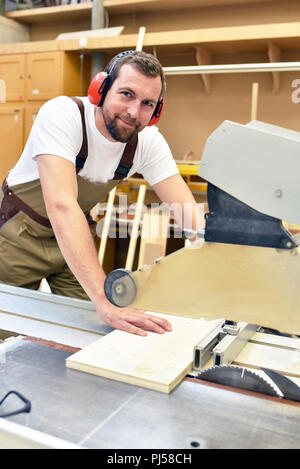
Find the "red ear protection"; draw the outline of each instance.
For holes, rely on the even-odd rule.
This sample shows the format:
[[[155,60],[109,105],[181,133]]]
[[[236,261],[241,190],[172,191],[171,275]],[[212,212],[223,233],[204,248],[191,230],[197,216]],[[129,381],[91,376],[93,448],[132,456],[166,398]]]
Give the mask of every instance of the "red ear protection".
[[[156,124],[159,120],[162,114],[164,106],[164,102],[163,98],[160,98],[156,106],[155,110],[149,123],[148,122],[148,126],[151,126]]]
[[[88,93],[88,98],[92,104],[100,107],[102,106],[109,87],[110,80],[109,75],[105,72],[99,72],[93,79],[89,86]],[[155,125],[159,120],[162,114],[164,106],[164,101],[161,97],[157,104],[151,119],[147,126]]]
[[[88,93],[88,97],[91,103],[97,106],[102,106],[105,96],[108,90],[109,81],[109,77],[107,73],[105,72],[99,72],[93,79],[89,86]]]

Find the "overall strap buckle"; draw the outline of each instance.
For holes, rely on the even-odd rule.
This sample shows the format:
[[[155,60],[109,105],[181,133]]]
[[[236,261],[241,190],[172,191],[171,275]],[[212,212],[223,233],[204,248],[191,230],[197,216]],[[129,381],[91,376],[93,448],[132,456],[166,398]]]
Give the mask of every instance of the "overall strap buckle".
[[[138,137],[137,135],[127,143],[124,150],[122,157],[116,170],[114,176],[113,180],[114,179],[118,180],[126,178],[133,164],[133,161],[138,142]]]

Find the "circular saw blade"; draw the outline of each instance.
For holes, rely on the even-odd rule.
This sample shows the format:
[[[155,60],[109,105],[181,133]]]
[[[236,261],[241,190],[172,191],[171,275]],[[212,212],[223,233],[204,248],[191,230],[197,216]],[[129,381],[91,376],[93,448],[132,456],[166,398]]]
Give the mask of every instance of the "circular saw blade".
[[[281,397],[279,393],[272,385],[259,375],[247,369],[241,367],[230,365],[221,365],[209,368],[201,372],[197,376],[198,379],[204,380],[241,389],[270,395],[272,396]]]
[[[282,374],[270,369],[265,368],[261,368],[267,376],[269,376],[279,389],[282,393],[284,398],[287,399],[296,401],[300,402],[300,387],[290,379]]]

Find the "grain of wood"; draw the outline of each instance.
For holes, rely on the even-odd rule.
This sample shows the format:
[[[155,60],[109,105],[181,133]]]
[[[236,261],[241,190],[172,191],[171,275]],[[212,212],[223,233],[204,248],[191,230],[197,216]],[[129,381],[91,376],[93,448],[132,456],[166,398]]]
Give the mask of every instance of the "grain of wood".
[[[257,368],[268,368],[277,372],[282,373],[288,376],[300,377],[300,350],[285,349],[280,347],[276,347],[265,345],[248,343],[235,360],[234,364],[246,367]]]
[[[156,390],[161,392],[168,393],[177,386],[191,369],[193,358],[193,346],[220,324],[223,321],[206,321],[202,319],[193,319],[168,315],[167,319],[172,323],[173,331],[159,334],[149,332],[147,336],[143,337],[116,330],[69,357],[66,362],[67,367],[108,378]],[[156,314],[157,316],[164,317],[164,315]]]

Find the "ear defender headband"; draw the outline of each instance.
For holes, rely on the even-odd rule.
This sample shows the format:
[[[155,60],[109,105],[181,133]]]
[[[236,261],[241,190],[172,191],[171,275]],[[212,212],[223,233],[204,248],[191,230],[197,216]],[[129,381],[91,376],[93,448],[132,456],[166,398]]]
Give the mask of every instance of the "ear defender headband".
[[[107,67],[107,71],[97,73],[89,85],[88,94],[89,101],[95,106],[102,107],[104,100],[109,89],[111,84],[111,80],[110,75],[114,67],[118,60],[127,55],[131,54],[136,51],[126,51],[122,52],[112,59]],[[164,106],[164,102],[163,98],[160,98],[156,105],[154,112],[148,125],[149,126],[155,125],[159,120],[162,114]]]

